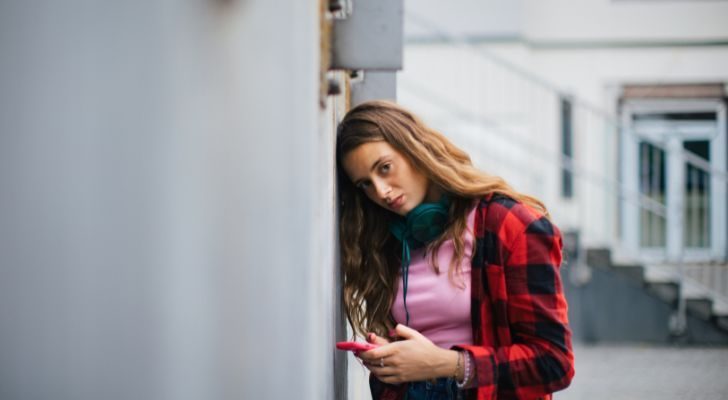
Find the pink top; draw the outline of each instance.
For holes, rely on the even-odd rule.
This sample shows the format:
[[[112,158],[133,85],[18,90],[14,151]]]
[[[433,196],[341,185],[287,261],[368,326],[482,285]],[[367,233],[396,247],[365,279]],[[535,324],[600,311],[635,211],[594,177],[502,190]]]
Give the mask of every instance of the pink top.
[[[476,207],[468,213],[467,228],[464,233],[464,255],[461,265],[461,275],[454,274],[454,281],[458,286],[454,285],[449,278],[448,270],[454,253],[452,240],[444,241],[438,253],[438,266],[441,272],[437,274],[429,261],[429,256],[425,257],[424,248],[411,251],[407,297],[407,304],[410,316],[410,327],[420,332],[439,347],[448,349],[454,344],[472,344],[472,332],[470,312],[471,302],[471,257],[473,250],[473,231]],[[403,283],[400,275],[397,292],[392,309],[392,315],[397,323],[406,324],[406,317],[402,293]]]

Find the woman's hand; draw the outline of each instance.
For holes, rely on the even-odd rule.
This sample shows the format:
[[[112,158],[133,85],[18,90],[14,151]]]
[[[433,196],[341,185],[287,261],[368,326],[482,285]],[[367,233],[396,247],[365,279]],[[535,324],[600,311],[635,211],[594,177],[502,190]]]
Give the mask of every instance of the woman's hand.
[[[375,349],[359,353],[359,357],[364,361],[364,365],[380,380],[386,383],[396,383],[416,381],[447,376],[452,376],[455,370],[458,355],[456,351],[439,348],[428,339],[414,329],[398,324],[395,330],[398,336],[402,337],[404,340],[388,343],[382,338],[378,338],[385,343]],[[368,335],[368,342],[372,335]],[[379,344],[383,342],[372,342]]]

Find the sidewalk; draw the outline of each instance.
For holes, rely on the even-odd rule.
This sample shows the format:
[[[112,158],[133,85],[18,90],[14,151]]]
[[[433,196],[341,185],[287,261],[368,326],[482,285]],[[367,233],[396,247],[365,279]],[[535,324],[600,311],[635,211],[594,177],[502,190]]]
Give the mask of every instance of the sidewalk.
[[[722,347],[711,348],[707,347],[694,348],[686,347],[658,347],[647,345],[575,345],[576,375],[570,387],[563,391],[554,394],[554,400],[593,400],[606,399],[615,400],[628,399],[651,400],[679,399],[722,400],[728,399],[728,348]]]
[[[570,387],[554,394],[554,400],[684,400],[728,400],[728,347],[705,348],[673,347],[658,347],[647,345],[597,345],[591,346],[574,344],[574,349],[576,360],[576,375]],[[365,371],[351,356],[349,360],[349,400],[370,400]]]

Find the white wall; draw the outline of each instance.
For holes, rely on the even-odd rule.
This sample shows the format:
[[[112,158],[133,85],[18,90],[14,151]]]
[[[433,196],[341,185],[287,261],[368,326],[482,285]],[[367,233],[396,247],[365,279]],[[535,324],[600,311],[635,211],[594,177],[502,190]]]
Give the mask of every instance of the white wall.
[[[318,1],[203,1],[132,0],[120,2],[45,1],[0,3],[0,231],[0,398],[7,399],[329,399],[333,398],[334,278],[333,128],[326,121],[332,110],[318,110],[319,28]]]
[[[640,83],[644,84],[728,82],[728,47],[693,47],[683,48],[624,49],[599,49],[575,51],[555,50],[533,52],[533,65],[538,66],[539,73],[560,84],[567,91],[615,115],[617,111],[616,97],[620,86],[625,84]],[[576,144],[577,158],[584,165],[595,170],[606,170],[607,175],[616,173],[616,131],[603,126],[599,119],[593,118],[588,122],[577,122],[577,140]],[[583,196],[583,209],[604,211],[583,213],[583,217],[569,221],[576,225],[579,220],[582,226],[587,228],[587,241],[604,243],[610,240],[599,231],[604,227],[614,228],[611,222],[616,219],[611,201],[615,199],[597,185],[589,182],[581,185]],[[593,124],[586,128],[585,123]]]
[[[399,80],[401,100],[462,145],[485,170],[505,177],[519,190],[536,195],[543,199],[562,228],[581,227],[586,245],[606,245],[612,241],[616,232],[616,193],[600,182],[602,178],[616,179],[616,138],[614,130],[604,123],[605,119],[576,106],[575,111],[575,159],[590,175],[590,180],[576,179],[577,200],[561,201],[558,155],[561,150],[558,111],[558,92],[573,95],[610,114],[615,115],[618,90],[624,84],[645,83],[728,82],[728,49],[724,47],[579,48],[575,49],[551,48],[531,48],[523,44],[509,44],[481,44],[483,50],[553,85],[556,91],[544,88],[479,54],[477,49],[439,45],[412,44],[406,48],[405,68]],[[457,111],[483,116],[483,129],[461,128],[473,122],[452,122],[463,117]]]
[[[545,89],[524,83],[524,79],[469,48],[455,48],[445,45],[417,45],[406,48],[406,66],[400,77],[401,102],[412,108],[428,122],[440,130],[471,155],[474,162],[486,172],[504,177],[518,190],[538,196],[551,205],[558,196],[557,176],[549,171],[558,169],[560,161],[560,142],[553,139],[557,123],[556,97]],[[529,59],[529,53],[513,47],[509,54],[525,62]]]
[[[439,0],[407,0],[405,4],[405,15],[413,15],[435,21],[439,24],[446,27],[448,31],[456,34],[482,36],[482,35],[509,36],[515,35],[521,30],[522,10],[522,2],[511,0],[459,0],[452,2],[443,2]],[[431,33],[416,24],[410,23],[405,18],[405,38],[412,39],[431,36]]]
[[[520,37],[537,42],[679,40],[712,40],[728,38],[728,1],[652,0],[461,0],[453,2],[445,2],[434,0],[418,0],[406,3],[405,11],[407,15],[416,15],[432,20],[449,32],[458,35],[499,38],[508,37]],[[412,23],[406,23],[406,35],[409,39],[432,37],[432,33]]]
[[[576,1],[566,0],[522,0],[522,24],[524,37],[535,40],[689,40],[726,39],[728,35],[728,1],[671,1],[583,0]]]

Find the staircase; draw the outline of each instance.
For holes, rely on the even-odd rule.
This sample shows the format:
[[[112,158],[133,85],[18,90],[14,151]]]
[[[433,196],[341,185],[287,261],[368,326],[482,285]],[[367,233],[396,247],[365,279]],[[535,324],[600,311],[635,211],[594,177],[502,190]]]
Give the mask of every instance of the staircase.
[[[575,340],[586,342],[637,342],[728,345],[728,268],[724,249],[712,249],[703,259],[724,260],[715,264],[650,265],[618,260],[610,249],[621,249],[619,254],[640,254],[641,248],[625,248],[626,244],[661,249],[655,259],[682,260],[686,249],[707,247],[705,243],[724,244],[724,237],[716,233],[706,234],[706,229],[723,220],[726,201],[725,189],[728,173],[721,164],[714,165],[673,139],[669,145],[641,133],[623,118],[641,113],[626,114],[604,109],[597,104],[563,90],[558,83],[551,82],[529,69],[526,54],[511,48],[510,59],[440,28],[435,22],[409,12],[407,20],[442,40],[421,50],[406,50],[408,66],[398,77],[398,98],[413,109],[469,152],[475,165],[507,179],[514,187],[541,198],[560,218],[567,257],[562,273]],[[667,198],[683,189],[686,208]],[[637,142],[641,153],[628,151],[617,144]],[[579,236],[587,243],[605,247],[584,249],[579,243]],[[558,147],[561,142],[578,143],[577,149]],[[642,225],[649,227],[648,244],[644,244]],[[663,175],[671,184],[661,189]],[[683,236],[698,239],[684,243]],[[578,232],[569,237],[567,230]],[[547,127],[559,126],[559,132]],[[641,154],[639,163],[633,154]],[[638,220],[641,225],[629,225]],[[716,193],[715,199],[706,194]]]
[[[610,249],[587,249],[585,256],[585,265],[567,263],[562,270],[563,282],[570,307],[569,314],[575,340],[583,342],[608,342],[623,343],[636,342],[672,344],[713,345],[728,345],[728,303],[713,290],[709,290],[697,280],[686,276],[680,279],[678,269],[673,266],[620,264],[613,262]],[[589,278],[580,280],[573,279],[577,270],[588,268]],[[684,321],[679,322],[680,290],[684,299],[685,315]],[[711,265],[726,271],[728,265]]]

